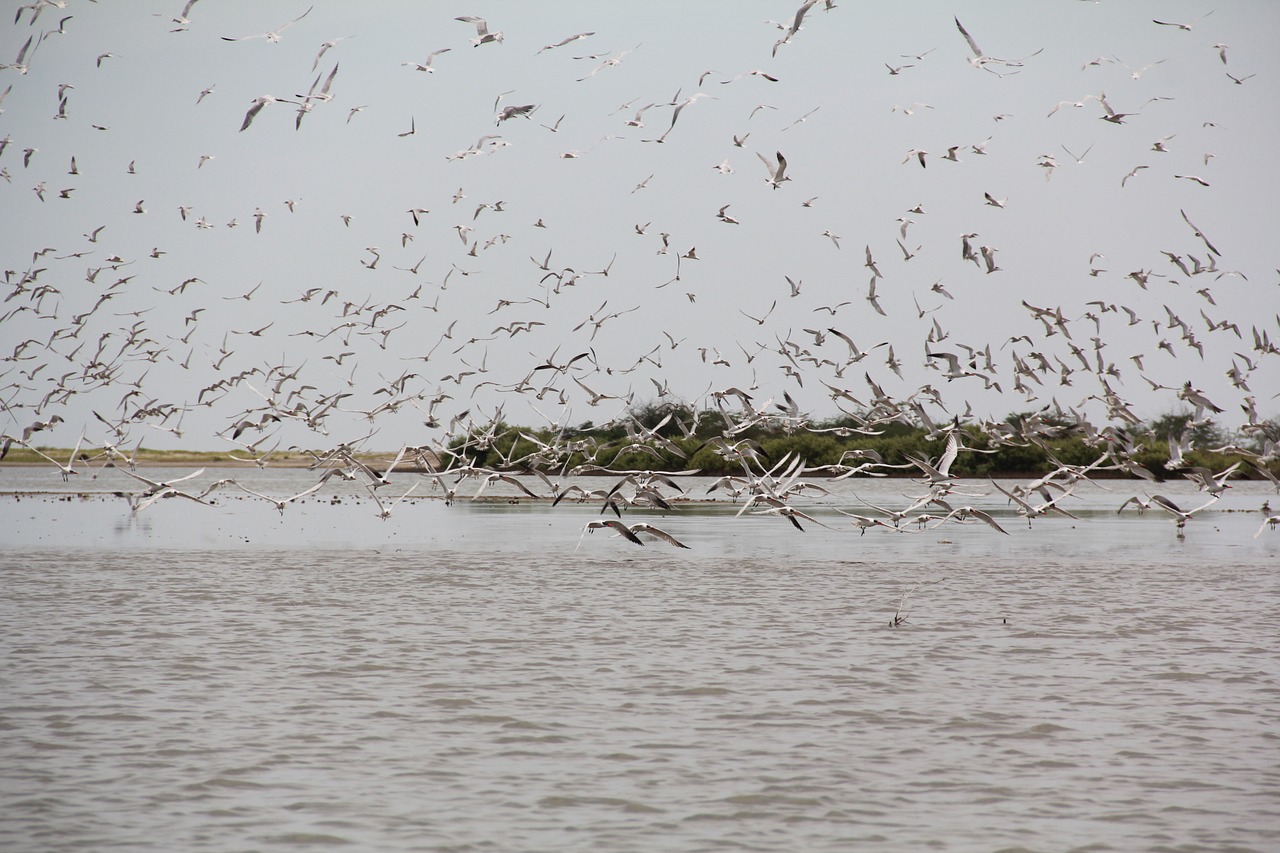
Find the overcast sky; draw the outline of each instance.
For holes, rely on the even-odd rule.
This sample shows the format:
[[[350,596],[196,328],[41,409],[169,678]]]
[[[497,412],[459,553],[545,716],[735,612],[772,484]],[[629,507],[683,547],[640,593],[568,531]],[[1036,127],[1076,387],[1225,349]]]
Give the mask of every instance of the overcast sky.
[[[704,405],[710,392],[739,387],[762,403],[787,393],[816,418],[838,414],[831,386],[868,401],[868,375],[898,400],[930,384],[941,398],[928,411],[999,419],[1056,402],[1107,422],[1101,377],[1144,418],[1184,407],[1173,391],[1189,381],[1220,406],[1229,432],[1243,423],[1247,396],[1263,418],[1277,415],[1278,358],[1254,349],[1254,330],[1280,344],[1276,166],[1279,5],[1273,2],[854,2],[812,6],[794,34],[797,2],[195,2],[182,23],[183,2],[63,3],[6,16],[0,44],[0,75],[2,258],[7,280],[0,318],[0,396],[6,433],[57,414],[66,419],[39,444],[115,441],[94,411],[151,447],[230,448],[219,435],[268,406],[317,409],[344,392],[314,430],[296,418],[271,427],[286,445],[327,446],[372,432],[379,450],[439,440],[459,412],[481,423],[502,406],[507,421],[534,426],[609,421],[633,402],[673,399]],[[332,85],[301,119],[296,103],[268,103],[241,129],[254,99],[319,93],[335,67]],[[965,346],[993,353],[970,377],[947,379],[946,351],[968,368]],[[478,29],[458,16],[482,16],[503,39],[473,46]],[[1068,321],[1053,335],[1025,304],[1057,311]],[[762,159],[782,153],[787,179],[774,188]],[[869,354],[855,364],[836,328]],[[976,63],[956,17],[988,58]],[[1219,250],[1215,259],[1179,211]],[[1106,122],[1100,94],[1123,120]],[[498,123],[504,107],[534,108]],[[966,233],[978,259],[962,258]]]

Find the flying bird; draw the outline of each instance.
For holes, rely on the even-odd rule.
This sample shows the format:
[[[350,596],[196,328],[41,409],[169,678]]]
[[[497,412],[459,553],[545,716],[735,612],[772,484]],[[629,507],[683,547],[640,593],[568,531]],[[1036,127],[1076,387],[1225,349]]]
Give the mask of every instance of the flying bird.
[[[488,28],[487,21],[483,18],[469,15],[456,17],[455,20],[474,24],[477,32],[477,37],[471,40],[472,46],[477,47],[489,43],[499,43],[503,41],[503,32],[497,32],[491,33]]]
[[[265,33],[239,37],[222,37],[223,40],[233,42],[259,38],[264,38],[271,43],[278,43],[281,39],[281,34],[284,30],[306,17],[315,6],[309,7],[306,12],[276,29]]]
[[[757,155],[765,166],[769,173],[768,181],[775,190],[779,188],[782,182],[790,180],[790,178],[784,175],[788,163],[780,151],[776,153],[776,165],[772,162],[764,155],[757,152]]]

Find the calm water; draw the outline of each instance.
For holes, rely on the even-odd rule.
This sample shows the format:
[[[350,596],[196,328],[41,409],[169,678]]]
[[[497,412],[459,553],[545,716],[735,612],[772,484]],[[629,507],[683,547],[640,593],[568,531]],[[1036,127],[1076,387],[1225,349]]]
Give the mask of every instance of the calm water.
[[[227,499],[216,509],[165,500],[135,516],[110,495],[0,495],[6,521],[0,543],[0,848],[8,850],[513,850],[1273,850],[1280,846],[1280,582],[1280,530],[1253,539],[1266,491],[1246,483],[1178,538],[1166,517],[1113,512],[1136,485],[1107,483],[1072,507],[1081,520],[1001,518],[1009,537],[978,524],[910,534],[793,529],[781,518],[732,518],[733,506],[650,518],[693,547],[635,546],[600,533],[577,540],[597,507],[405,500],[384,523],[356,491],[290,505],[283,516],[257,499]],[[849,488],[876,504],[901,506],[912,484],[860,481]],[[307,472],[260,474],[262,491],[287,497],[307,485]],[[1170,482],[1159,489],[1184,505],[1199,505],[1191,490]],[[886,625],[910,589],[904,627]],[[34,488],[6,468],[4,489]]]

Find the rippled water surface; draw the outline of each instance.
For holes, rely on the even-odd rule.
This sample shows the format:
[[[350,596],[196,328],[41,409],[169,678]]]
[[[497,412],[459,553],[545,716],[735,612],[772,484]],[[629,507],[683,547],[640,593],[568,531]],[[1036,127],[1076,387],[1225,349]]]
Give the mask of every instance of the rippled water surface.
[[[782,518],[732,518],[732,508],[654,519],[694,547],[633,546],[602,533],[577,541],[596,508],[406,500],[384,524],[354,500],[291,506],[284,516],[255,503],[179,508],[167,500],[136,516],[110,496],[0,498],[9,520],[0,555],[0,847],[7,850],[296,850],[342,846],[365,850],[1280,850],[1279,532],[1253,539],[1257,513],[1197,518],[1181,541],[1167,519],[1114,514],[1115,494],[1082,519],[1008,520],[1008,538],[980,525],[905,535],[791,529]],[[1253,509],[1264,493],[1237,499]],[[900,605],[905,625],[887,626]]]

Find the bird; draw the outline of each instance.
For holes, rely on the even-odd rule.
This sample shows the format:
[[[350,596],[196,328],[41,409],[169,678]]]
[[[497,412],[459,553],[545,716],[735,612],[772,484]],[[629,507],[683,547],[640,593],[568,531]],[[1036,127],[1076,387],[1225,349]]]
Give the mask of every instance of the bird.
[[[1261,535],[1263,531],[1269,527],[1273,530],[1280,524],[1280,514],[1274,514],[1266,517],[1252,538],[1256,539]]]
[[[974,67],[989,71],[998,76],[1003,76],[987,66],[992,63],[1007,67],[1017,68],[1021,66],[1025,60],[1040,53],[1042,49],[1036,51],[1026,57],[1016,60],[1004,60],[989,56],[982,51],[969,33],[956,17],[954,21],[959,31],[965,39],[974,55],[967,60]]]
[[[1151,495],[1150,500],[1156,506],[1173,516],[1178,532],[1179,539],[1183,536],[1183,531],[1187,522],[1193,519],[1195,515],[1213,505],[1219,499],[1218,495],[1213,495],[1209,501],[1199,506],[1189,510],[1183,510],[1175,503],[1167,497],[1160,495]]]
[[[275,498],[250,489],[233,480],[230,484],[251,495],[264,500],[275,506],[282,516],[287,505],[292,502],[301,499],[318,491],[326,483],[323,479],[303,491],[286,498]]]
[[[1139,165],[1134,167],[1131,171],[1124,176],[1121,181],[1121,187],[1123,188],[1128,180],[1136,175],[1140,171],[1149,167],[1145,165]]]
[[[486,20],[480,17],[467,15],[456,17],[455,20],[474,24],[478,36],[472,40],[472,47],[478,47],[485,44],[504,42],[503,32],[490,32]]]
[[[782,182],[790,180],[791,179],[784,174],[787,167],[787,161],[779,150],[776,154],[776,164],[772,162],[764,155],[757,152],[757,155],[768,171],[769,175],[768,182],[775,190],[780,188]]]
[[[283,102],[296,104],[298,102],[286,99],[268,95],[265,95],[255,98],[245,116],[239,131],[242,132],[250,126],[254,119],[263,108],[269,104],[279,102]]]
[[[303,14],[279,27],[275,30],[264,33],[238,37],[221,37],[225,41],[234,42],[260,38],[264,38],[270,43],[278,43],[281,39],[281,34],[286,29],[304,18],[313,10],[314,6],[309,8]]]
[[[580,548],[585,535],[599,529],[613,529],[621,536],[634,544],[642,546],[646,543],[624,523],[616,519],[599,519],[588,522],[584,528],[575,551]]]
[[[649,523],[642,522],[631,525],[629,529],[631,533],[637,535],[643,533],[662,540],[675,547],[688,550],[690,546],[684,544],[668,533]]]
[[[1194,25],[1204,18],[1214,13],[1213,10],[1188,23],[1170,22],[1153,19],[1153,23],[1164,26],[1171,26],[1183,31],[1191,31]]]
[[[326,52],[342,41],[354,37],[348,36],[337,39],[329,40],[322,43],[318,52],[313,62],[312,72],[316,71],[319,62]]]
[[[1137,507],[1140,514],[1145,513],[1145,511],[1152,508],[1153,502],[1149,499],[1144,499],[1138,496],[1132,496],[1123,502],[1117,510],[1117,514],[1121,513],[1131,502]]]
[[[418,63],[410,61],[401,62],[401,65],[412,67],[417,71],[421,72],[434,73],[433,61],[435,57],[451,50],[451,48],[443,48],[431,52],[423,63]]]
[[[1084,158],[1088,155],[1094,145],[1092,144],[1087,148],[1085,149],[1083,153],[1078,156],[1065,147],[1065,145],[1061,145],[1064,151],[1075,160],[1078,164],[1083,162]]]
[[[580,32],[562,39],[555,43],[547,45],[540,49],[538,53],[564,46],[575,41],[595,35],[593,30],[588,32]]]

